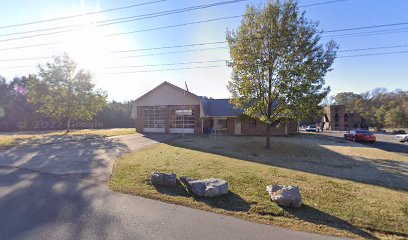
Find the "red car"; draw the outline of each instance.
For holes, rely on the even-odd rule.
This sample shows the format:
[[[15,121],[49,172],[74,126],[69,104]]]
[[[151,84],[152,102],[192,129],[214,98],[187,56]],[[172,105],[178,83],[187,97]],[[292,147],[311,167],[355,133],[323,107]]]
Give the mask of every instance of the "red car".
[[[376,138],[374,134],[369,131],[365,130],[352,130],[344,134],[344,138],[347,140],[351,140],[355,142],[358,141],[366,141],[372,143],[376,142]]]

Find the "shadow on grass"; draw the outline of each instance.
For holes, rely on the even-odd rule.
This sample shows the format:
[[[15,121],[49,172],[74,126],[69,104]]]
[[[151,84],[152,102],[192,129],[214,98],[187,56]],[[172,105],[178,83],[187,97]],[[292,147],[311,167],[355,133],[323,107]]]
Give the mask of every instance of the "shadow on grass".
[[[355,181],[398,190],[408,190],[408,163],[403,161],[375,159],[370,159],[362,157],[352,157],[336,152],[325,147],[329,145],[340,146],[355,148],[364,147],[359,144],[351,144],[346,140],[328,136],[300,134],[295,136],[287,137],[276,137],[272,138],[272,149],[264,149],[264,138],[260,137],[247,137],[225,136],[223,141],[214,141],[202,136],[192,136],[192,141],[188,142],[182,141],[169,141],[167,144],[178,147],[235,158],[240,160],[254,162],[272,166],[337,178]]]
[[[321,211],[308,205],[303,205],[299,208],[295,208],[283,207],[284,210],[288,212],[292,215],[304,221],[319,225],[323,225],[341,230],[345,230],[349,232],[357,235],[364,238],[373,239],[380,239],[366,231],[363,230],[342,219]]]
[[[154,187],[159,193],[164,194],[171,196],[179,196],[188,198],[192,198],[196,201],[203,203],[213,208],[217,208],[229,211],[237,212],[248,211],[250,208],[250,204],[236,193],[229,191],[228,194],[223,195],[210,198],[197,196],[191,193],[179,182],[177,187],[166,187],[153,185]]]

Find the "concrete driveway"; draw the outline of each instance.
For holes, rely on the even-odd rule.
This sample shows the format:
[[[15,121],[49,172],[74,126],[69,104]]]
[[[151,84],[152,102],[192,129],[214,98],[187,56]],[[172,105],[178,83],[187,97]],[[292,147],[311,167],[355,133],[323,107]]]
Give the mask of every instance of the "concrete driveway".
[[[190,239],[292,239],[340,239],[334,237],[296,231],[254,223],[231,217],[202,211],[111,191],[103,182],[109,178],[115,158],[123,153],[137,150],[174,137],[170,135],[160,135],[145,137],[138,135],[131,135],[111,138],[90,139],[77,142],[66,142],[42,145],[17,147],[0,152],[0,239],[147,239]]]
[[[61,175],[66,175],[89,179],[99,182],[106,182],[109,178],[112,172],[114,161],[117,157],[127,152],[139,150],[152,145],[158,142],[165,141],[178,136],[176,135],[160,134],[144,136],[140,134],[133,134],[106,138],[100,137],[76,141],[71,140],[65,141],[60,139],[53,142],[48,141],[44,144],[36,142],[30,144],[29,142],[21,146],[8,149],[0,152],[0,166],[5,166],[14,167]]]

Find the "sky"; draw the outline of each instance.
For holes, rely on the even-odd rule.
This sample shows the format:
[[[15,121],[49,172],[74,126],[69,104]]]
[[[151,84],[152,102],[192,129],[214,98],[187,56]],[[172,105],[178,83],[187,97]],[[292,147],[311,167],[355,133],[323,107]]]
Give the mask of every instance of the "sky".
[[[263,1],[251,0],[227,4],[162,16],[134,20],[127,17],[144,15],[149,17],[153,13],[230,1],[226,0],[60,0],[16,0],[10,1],[0,0],[0,75],[10,80],[14,77],[38,72],[37,65],[52,61],[51,57],[66,53],[78,62],[78,66],[92,72],[97,87],[107,91],[110,100],[123,101],[134,100],[165,80],[183,88],[186,82],[189,90],[197,95],[218,98],[228,98],[230,95],[226,87],[231,72],[224,62],[230,57],[224,35],[227,29],[236,29],[239,25],[247,4],[254,5]],[[332,94],[346,91],[361,92],[381,87],[391,90],[408,88],[408,0],[346,0],[301,8],[309,19],[319,22],[319,28],[326,31],[387,24],[406,23],[392,26],[326,33],[322,35],[322,42],[333,39],[339,44],[340,48],[331,71],[326,78],[326,85],[330,86]],[[299,6],[328,2],[328,0],[299,0]],[[83,14],[92,12],[146,3],[142,5],[96,14]],[[215,43],[213,44],[173,48],[161,48],[169,46],[176,46],[203,43]],[[31,24],[20,24],[64,17],[78,15],[74,17]],[[119,18],[124,22],[106,25],[106,21]],[[237,16],[237,17],[213,21],[208,20]],[[198,20],[207,22],[184,25]],[[381,56],[369,54],[387,53]],[[382,49],[364,49],[386,47]]]

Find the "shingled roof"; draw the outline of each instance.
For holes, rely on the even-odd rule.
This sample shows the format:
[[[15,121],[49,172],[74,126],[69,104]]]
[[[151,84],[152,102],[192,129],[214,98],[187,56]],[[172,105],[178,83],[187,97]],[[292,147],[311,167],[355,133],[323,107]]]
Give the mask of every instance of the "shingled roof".
[[[244,111],[241,109],[236,109],[233,104],[229,102],[229,99],[202,99],[201,101],[203,108],[204,112],[204,116],[209,117],[235,117],[241,115]]]

